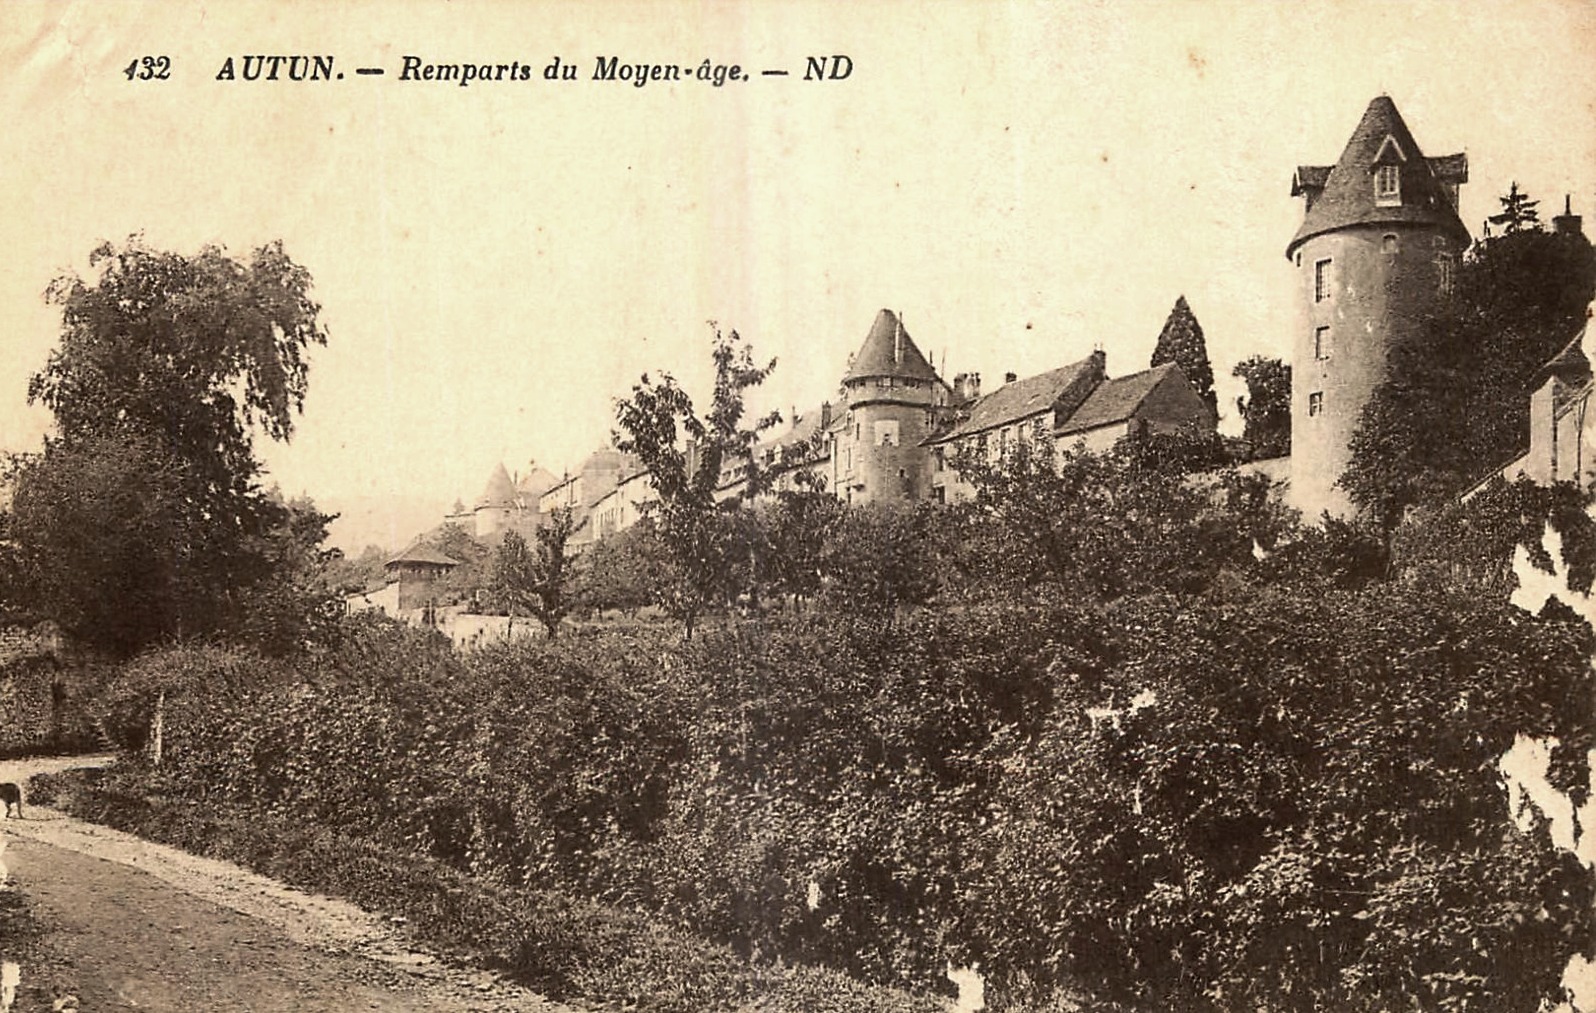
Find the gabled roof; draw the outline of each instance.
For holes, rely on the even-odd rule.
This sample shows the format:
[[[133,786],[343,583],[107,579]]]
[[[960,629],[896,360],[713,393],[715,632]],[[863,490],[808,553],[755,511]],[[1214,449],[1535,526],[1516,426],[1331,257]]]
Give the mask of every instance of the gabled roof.
[[[1428,225],[1447,229],[1462,243],[1470,238],[1443,184],[1465,183],[1467,176],[1467,157],[1462,153],[1435,158],[1424,158],[1391,98],[1382,95],[1371,102],[1334,167],[1299,166],[1293,179],[1292,194],[1309,198],[1303,223],[1286,250],[1288,258],[1300,244],[1317,235],[1356,224],[1401,223]],[[1374,195],[1373,170],[1384,151],[1383,164],[1398,165],[1401,203],[1393,206],[1378,206]]]
[[[521,494],[534,501],[561,481],[559,477],[542,467],[535,467],[528,474],[519,480],[518,487]]]
[[[973,402],[968,417],[950,431],[928,442],[943,443],[1030,418],[1052,409],[1069,388],[1091,375],[1094,368],[1101,377],[1101,359],[1093,356],[1071,364],[1021,380],[1009,383]]]
[[[1551,377],[1556,376],[1564,385],[1565,401],[1569,400],[1567,388],[1581,388],[1592,381],[1593,370],[1587,346],[1596,339],[1596,301],[1588,308],[1586,320],[1562,349],[1538,369],[1526,386],[1531,390],[1536,390]]]
[[[408,565],[429,565],[451,567],[460,565],[458,561],[427,545],[419,544],[409,548],[386,562],[385,567]]]
[[[867,378],[894,377],[930,381],[938,380],[937,375],[893,312],[887,309],[881,309],[859,351],[854,357],[842,382]]]
[[[795,415],[792,425],[780,435],[761,443],[760,449],[795,447],[809,442],[820,432],[823,409],[819,406],[812,409]]]
[[[1115,379],[1106,380],[1097,387],[1080,407],[1055,432],[1060,435],[1085,431],[1121,422],[1132,418],[1145,400],[1159,384],[1172,373],[1184,377],[1175,363],[1166,363],[1144,371]]]

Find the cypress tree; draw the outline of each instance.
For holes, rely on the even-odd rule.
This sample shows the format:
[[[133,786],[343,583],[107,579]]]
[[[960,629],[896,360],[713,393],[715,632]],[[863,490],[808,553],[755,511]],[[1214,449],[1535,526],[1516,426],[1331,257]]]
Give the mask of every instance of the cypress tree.
[[[1189,381],[1212,410],[1217,410],[1217,397],[1213,387],[1214,377],[1206,346],[1202,328],[1182,294],[1177,299],[1162,329],[1150,363],[1153,368],[1169,361],[1178,364]]]

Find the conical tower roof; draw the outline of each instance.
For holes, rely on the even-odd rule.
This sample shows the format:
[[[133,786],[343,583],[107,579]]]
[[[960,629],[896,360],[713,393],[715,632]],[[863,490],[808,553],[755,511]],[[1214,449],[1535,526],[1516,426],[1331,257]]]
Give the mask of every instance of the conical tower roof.
[[[878,314],[860,350],[854,357],[844,378],[844,383],[865,378],[888,377],[906,378],[927,381],[937,381],[937,375],[902,325],[896,314],[883,308]]]
[[[1447,187],[1467,181],[1467,160],[1463,153],[1431,159],[1423,155],[1392,100],[1385,95],[1372,100],[1334,167],[1299,166],[1291,193],[1309,199],[1303,223],[1286,250],[1289,258],[1300,244],[1315,236],[1349,226],[1379,223],[1399,223],[1432,226],[1451,232],[1460,243],[1468,243],[1469,234],[1459,217]],[[1380,165],[1396,165],[1399,176],[1399,203],[1376,200],[1373,171]]]
[[[503,463],[498,464],[476,506],[503,506],[513,504],[515,500],[514,486]]]

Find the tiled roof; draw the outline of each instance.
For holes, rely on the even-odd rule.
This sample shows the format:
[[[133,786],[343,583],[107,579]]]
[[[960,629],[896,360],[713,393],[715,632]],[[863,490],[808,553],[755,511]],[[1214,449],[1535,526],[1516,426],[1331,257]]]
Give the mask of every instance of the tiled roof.
[[[854,356],[843,382],[873,377],[895,377],[931,381],[938,380],[937,375],[914,343],[896,315],[888,309],[881,309],[859,352]]]
[[[1566,384],[1573,386],[1581,385],[1592,379],[1592,366],[1584,347],[1588,337],[1596,337],[1589,334],[1591,328],[1596,327],[1596,323],[1589,315],[1584,323],[1561,350],[1538,369],[1527,385],[1528,389],[1536,389],[1549,377],[1555,375]]]
[[[1007,384],[993,392],[978,399],[971,406],[969,416],[952,430],[928,442],[943,443],[1030,418],[1053,407],[1066,390],[1093,370],[1094,358],[1090,357],[1072,364]]]
[[[1469,235],[1443,185],[1467,181],[1467,159],[1463,153],[1431,159],[1424,157],[1390,98],[1382,95],[1371,102],[1334,167],[1299,166],[1293,181],[1292,194],[1310,198],[1303,222],[1287,249],[1288,258],[1300,244],[1319,234],[1358,224],[1401,223],[1429,225],[1447,229],[1465,243]],[[1374,196],[1373,170],[1377,163],[1399,166],[1400,204],[1379,207]]]
[[[476,505],[481,506],[501,506],[513,504],[515,497],[515,490],[505,466],[501,462],[496,468]]]
[[[410,564],[422,564],[452,567],[459,565],[458,561],[429,546],[418,544],[387,561],[384,566],[396,566]]]
[[[533,500],[535,500],[560,482],[560,478],[543,467],[535,467],[528,474],[519,480],[518,487],[520,492]]]
[[[1173,363],[1166,363],[1144,371],[1115,379],[1106,380],[1097,387],[1080,407],[1055,431],[1061,435],[1089,430],[1130,419],[1155,387],[1173,371],[1178,373],[1179,367]]]

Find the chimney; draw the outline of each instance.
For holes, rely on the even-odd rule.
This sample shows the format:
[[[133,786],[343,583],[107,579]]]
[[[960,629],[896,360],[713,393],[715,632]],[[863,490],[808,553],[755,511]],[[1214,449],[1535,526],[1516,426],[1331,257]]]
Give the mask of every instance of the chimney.
[[[1571,197],[1565,194],[1565,208],[1563,214],[1553,219],[1553,233],[1559,235],[1570,235],[1577,236],[1582,235],[1582,217],[1571,213]]]
[[[901,364],[903,357],[903,352],[902,348],[903,340],[903,333],[902,318],[901,311],[896,314],[895,322],[894,345],[894,364]]]
[[[1004,378],[1004,384],[1011,384],[1017,382],[1017,374],[1014,372],[1006,372]]]
[[[832,407],[829,401],[824,401],[821,406],[820,427],[823,431],[829,429],[832,419]]]
[[[972,401],[980,396],[980,377],[978,373],[958,373],[954,379],[953,387],[956,398],[962,402]]]

